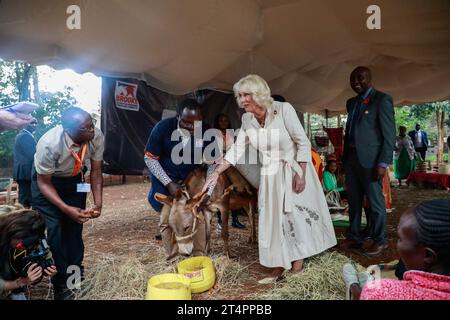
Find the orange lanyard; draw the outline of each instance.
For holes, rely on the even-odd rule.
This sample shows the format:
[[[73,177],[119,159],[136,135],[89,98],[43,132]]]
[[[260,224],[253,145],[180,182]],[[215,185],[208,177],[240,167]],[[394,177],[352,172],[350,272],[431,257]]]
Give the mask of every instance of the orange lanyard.
[[[76,176],[80,170],[84,162],[86,154],[87,146],[87,144],[85,143],[81,145],[81,148],[77,155],[69,146],[67,142],[66,135],[66,133],[64,133],[64,139],[66,146],[75,160],[75,164],[74,169],[72,173],[72,176]],[[83,172],[81,172],[82,176],[82,180],[84,181],[84,176]]]

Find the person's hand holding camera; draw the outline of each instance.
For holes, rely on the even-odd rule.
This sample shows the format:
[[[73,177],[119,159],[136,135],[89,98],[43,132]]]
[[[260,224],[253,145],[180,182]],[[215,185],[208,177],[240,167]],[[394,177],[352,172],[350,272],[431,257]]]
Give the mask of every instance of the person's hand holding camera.
[[[42,277],[42,268],[35,263],[34,263],[28,268],[27,273],[27,277],[22,277],[16,280],[17,283],[19,287],[22,287],[34,284],[36,282]]]
[[[49,267],[45,268],[44,272],[45,274],[44,278],[49,279],[54,276],[57,272],[56,266],[52,265]]]

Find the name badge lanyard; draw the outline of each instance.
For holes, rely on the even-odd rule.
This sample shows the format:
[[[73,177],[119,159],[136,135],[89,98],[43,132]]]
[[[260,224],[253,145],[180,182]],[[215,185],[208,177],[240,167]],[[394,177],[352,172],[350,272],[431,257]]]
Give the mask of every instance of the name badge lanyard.
[[[72,173],[72,176],[76,176],[84,163],[85,157],[86,156],[87,144],[85,143],[81,145],[81,150],[77,153],[72,150],[67,143],[66,134],[64,134],[64,139],[66,146],[75,160],[75,164],[74,169]],[[83,171],[81,169],[82,182],[84,183],[85,182],[84,175]]]

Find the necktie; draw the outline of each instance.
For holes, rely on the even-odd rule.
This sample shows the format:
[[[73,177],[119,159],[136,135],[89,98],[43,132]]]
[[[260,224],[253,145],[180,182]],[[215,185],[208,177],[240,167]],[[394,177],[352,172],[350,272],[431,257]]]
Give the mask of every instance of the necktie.
[[[351,119],[350,128],[351,142],[354,142],[354,129],[357,121],[359,117],[361,108],[362,98],[358,96],[354,109],[352,115]]]

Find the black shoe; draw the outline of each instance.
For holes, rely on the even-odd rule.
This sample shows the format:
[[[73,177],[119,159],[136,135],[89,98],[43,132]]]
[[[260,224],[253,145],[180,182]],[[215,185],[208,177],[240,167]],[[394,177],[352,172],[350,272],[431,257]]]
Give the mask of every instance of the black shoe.
[[[161,234],[157,234],[156,236],[155,234],[155,240],[162,240],[162,238]]]
[[[389,248],[389,247],[388,243],[383,244],[379,244],[375,243],[374,244],[365,250],[364,253],[365,256],[380,256],[385,250]]]
[[[361,251],[362,250],[362,246],[361,242],[356,241],[351,239],[345,239],[339,244],[340,249],[348,251],[347,250]]]
[[[370,232],[367,228],[361,231],[360,232],[361,238],[364,240],[372,240],[373,238],[373,237],[370,233]]]
[[[232,226],[235,228],[244,229],[247,227],[241,223],[240,222],[237,217],[233,217],[232,222]]]

